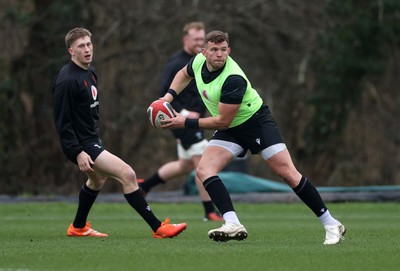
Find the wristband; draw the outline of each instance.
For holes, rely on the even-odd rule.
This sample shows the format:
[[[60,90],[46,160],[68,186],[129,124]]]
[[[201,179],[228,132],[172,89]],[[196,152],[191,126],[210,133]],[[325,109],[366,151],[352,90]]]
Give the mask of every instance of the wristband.
[[[199,119],[195,119],[187,118],[185,120],[185,128],[199,128]]]
[[[175,90],[174,90],[170,88],[167,92],[168,93],[172,95],[174,99],[178,97],[178,95]]]

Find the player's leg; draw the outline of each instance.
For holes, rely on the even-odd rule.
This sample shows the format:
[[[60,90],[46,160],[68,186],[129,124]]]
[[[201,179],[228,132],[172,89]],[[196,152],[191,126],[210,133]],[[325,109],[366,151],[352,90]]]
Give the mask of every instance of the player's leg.
[[[335,219],[331,216],[324,203],[320,195],[312,183],[304,176],[299,173],[293,163],[288,150],[283,142],[280,132],[268,108],[262,107],[254,120],[259,125],[252,125],[246,129],[241,130],[239,135],[241,140],[245,142],[243,146],[248,146],[253,153],[261,153],[263,158],[270,167],[272,171],[282,178],[293,190],[298,196],[315,214],[322,222],[327,232],[325,244],[338,243],[345,231],[343,226]],[[332,225],[338,235],[335,239],[327,236],[332,236],[330,229]],[[259,144],[255,145],[254,135]]]
[[[122,186],[123,191],[125,194],[135,192],[138,188],[136,180],[136,175],[133,169],[121,159],[118,157],[105,150],[96,158],[93,168],[97,174],[108,177],[112,178],[118,181]]]
[[[188,159],[190,160],[194,170],[195,169],[197,168],[201,159],[203,153],[207,146],[208,142],[205,138],[204,140],[203,140],[192,145],[189,149],[185,150],[180,143],[179,145],[178,143],[178,154],[181,159]],[[211,200],[208,194],[205,190],[203,184],[198,178],[196,174],[195,175],[195,182],[199,192],[201,200],[204,201],[211,201]]]
[[[160,167],[153,175],[138,184],[143,191],[146,195],[154,186],[156,186],[160,184],[164,184],[170,180],[189,174],[195,168],[190,156],[186,152],[180,143],[178,141],[177,146],[177,150],[179,159],[174,161],[169,162]]]
[[[200,160],[201,156],[199,155],[192,156],[190,161],[186,158],[190,155],[184,155],[180,154],[179,160],[167,163],[160,168],[157,173],[142,183],[140,185],[141,189],[147,194],[153,186],[160,183],[164,183],[179,177],[187,175],[197,166]],[[197,176],[195,174],[195,182],[199,192],[205,212],[205,220],[223,220],[215,211],[214,205],[211,200],[209,196],[202,183],[199,181]]]
[[[155,238],[162,238],[163,233],[167,237],[174,237],[186,228],[186,224],[169,225],[168,222],[162,222],[156,218],[148,204],[144,198],[137,184],[135,173],[131,167],[118,157],[105,150],[97,157],[93,166],[96,173],[105,176],[112,178],[120,182],[124,191],[124,195],[129,204],[137,211],[153,230],[153,234]],[[164,231],[157,235],[158,232],[164,228]]]
[[[285,144],[280,143],[269,147],[265,149],[261,153],[266,162],[275,174],[281,177],[291,188],[295,188],[299,183],[302,176],[297,170],[294,165]]]
[[[73,223],[74,227],[79,228],[83,228],[86,224],[88,215],[92,206],[96,199],[98,195],[106,180],[106,178],[97,174],[94,172],[87,172],[88,179],[86,183],[82,187],[80,192],[79,197],[78,209]]]
[[[216,212],[215,207],[208,193],[205,189],[203,184],[198,177],[196,173],[194,177],[194,178],[196,186],[198,190],[204,210],[204,221],[222,221],[224,220],[217,210]],[[196,169],[201,159],[201,155],[194,155],[193,157],[192,155],[192,160],[195,166]]]
[[[106,237],[107,234],[100,233],[92,229],[87,221],[87,218],[92,206],[96,199],[107,178],[95,172],[85,172],[88,177],[87,182],[83,185],[79,194],[79,199],[78,206],[75,218],[73,222],[69,227],[67,231],[67,236],[87,236]],[[97,158],[104,150],[101,145],[100,140],[95,140],[83,146],[84,151],[90,156],[93,161],[96,161]],[[71,160],[74,164],[78,164],[74,156]]]
[[[315,214],[319,218],[326,230],[326,239],[324,244],[336,244],[342,239],[345,232],[345,228],[339,221],[332,217],[330,213],[315,186],[304,176],[303,176],[298,172],[293,163],[288,150],[283,145],[277,146],[275,145],[263,150],[262,154],[270,168],[288,184],[298,196]],[[276,148],[281,148],[281,150],[276,153]],[[271,151],[274,147],[275,149],[273,153]]]
[[[179,158],[178,160],[171,162],[168,163],[162,166],[158,171],[158,172],[160,176],[163,180],[168,181],[188,174],[194,169],[194,165],[192,161],[189,159],[185,159]]]
[[[225,223],[222,227],[208,231],[208,235],[213,241],[243,240],[247,238],[247,232],[243,225],[242,226],[237,216],[230,196],[224,184],[218,176],[218,173],[232,161],[234,154],[242,152],[243,150],[239,145],[232,143],[228,143],[228,145],[224,145],[224,142],[220,140],[211,140],[203,154],[196,171],[198,178],[202,181],[205,188],[215,205],[223,216]]]
[[[194,168],[194,166],[191,160],[183,159],[177,159],[179,160],[169,162],[160,167],[154,174],[139,184],[139,185],[144,192],[147,193],[154,187],[160,184],[164,184],[169,181],[182,176],[189,174]]]
[[[204,187],[202,182],[199,179],[196,173],[194,177],[196,186],[197,186],[202,203],[205,212],[204,221],[212,220],[215,221],[224,221],[220,214],[216,211],[213,203],[210,197]],[[201,157],[208,143],[208,140],[204,139],[192,145],[187,149],[185,150],[181,144],[178,144],[178,154],[181,159],[188,159],[192,162],[193,168],[197,168],[201,159]]]
[[[87,222],[87,218],[92,206],[96,199],[98,195],[106,180],[104,176],[99,175],[94,172],[87,172],[88,179],[86,183],[82,186],[79,196],[78,208],[76,214],[75,218],[73,222],[69,227],[67,231],[67,236],[86,236],[103,237],[107,237],[108,235],[97,231],[92,229],[90,223]]]

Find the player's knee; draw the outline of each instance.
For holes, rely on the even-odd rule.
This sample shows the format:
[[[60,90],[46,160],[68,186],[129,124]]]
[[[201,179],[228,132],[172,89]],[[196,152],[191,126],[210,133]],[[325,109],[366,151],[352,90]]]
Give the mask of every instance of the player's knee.
[[[279,176],[291,187],[292,187],[296,186],[299,182],[301,178],[301,174],[294,168],[289,166],[290,165],[283,165],[285,166],[281,166],[276,173]]]
[[[210,176],[210,174],[212,175],[216,175],[216,173],[214,174],[210,173],[208,169],[200,164],[196,169],[196,174],[200,180],[204,181],[206,178]]]
[[[95,177],[97,178],[89,178],[86,184],[90,188],[97,191],[101,190],[101,189],[104,185],[107,179],[107,177],[99,176]]]
[[[136,179],[136,174],[134,170],[128,165],[126,165],[122,170],[121,174],[122,178],[121,178],[124,183],[127,184],[134,182]]]

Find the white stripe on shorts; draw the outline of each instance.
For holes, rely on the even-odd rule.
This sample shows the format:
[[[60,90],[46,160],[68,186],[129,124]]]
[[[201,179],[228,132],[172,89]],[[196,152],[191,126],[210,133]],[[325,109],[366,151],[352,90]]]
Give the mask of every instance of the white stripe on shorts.
[[[261,156],[262,156],[264,160],[267,160],[276,154],[286,149],[286,145],[283,143],[279,143],[268,147],[261,151]]]
[[[233,156],[235,157],[242,153],[244,150],[241,146],[237,144],[232,142],[215,139],[211,139],[213,140],[210,140],[207,146],[216,146],[224,148],[232,153]]]
[[[244,150],[241,146],[237,144],[232,142],[214,139],[210,140],[207,146],[216,146],[224,148],[232,153],[233,156],[236,157],[241,154]],[[265,161],[266,160],[267,160],[276,154],[286,149],[286,145],[283,143],[279,143],[268,147],[261,151],[261,155]]]

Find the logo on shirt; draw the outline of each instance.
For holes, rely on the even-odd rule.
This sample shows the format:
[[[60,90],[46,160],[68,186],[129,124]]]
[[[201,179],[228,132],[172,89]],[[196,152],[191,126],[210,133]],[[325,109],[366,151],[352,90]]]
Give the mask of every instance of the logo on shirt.
[[[98,92],[95,86],[93,84],[91,87],[91,91],[93,99],[96,100],[97,98]]]
[[[209,98],[207,94],[206,90],[202,90],[202,94],[208,101],[209,99]]]

